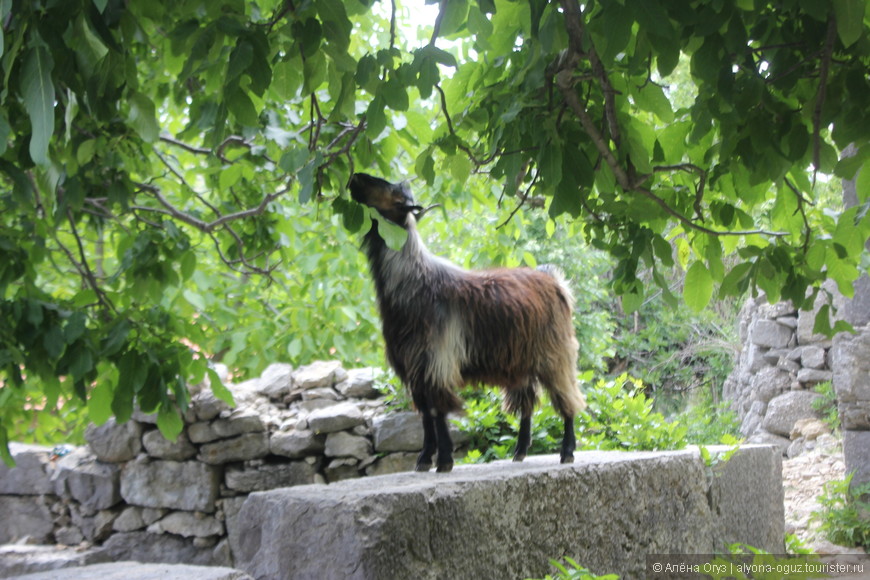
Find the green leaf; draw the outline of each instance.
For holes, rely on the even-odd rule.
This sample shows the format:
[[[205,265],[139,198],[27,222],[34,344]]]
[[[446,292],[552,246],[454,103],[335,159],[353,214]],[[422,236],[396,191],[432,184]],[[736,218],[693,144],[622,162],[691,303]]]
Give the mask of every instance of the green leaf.
[[[55,91],[51,76],[54,63],[46,46],[40,44],[30,49],[25,58],[21,73],[21,87],[23,100],[31,123],[31,135],[29,151],[32,160],[39,165],[45,165],[49,162],[48,153],[49,142],[54,131],[54,109]]]
[[[259,117],[255,107],[251,99],[246,92],[237,85],[233,85],[226,88],[224,96],[228,110],[236,119],[240,124],[250,127],[255,127],[259,125]]]
[[[713,281],[710,273],[701,261],[695,261],[689,268],[685,277],[683,294],[684,300],[691,310],[699,312],[707,306],[712,296],[713,288]]]
[[[128,120],[131,126],[142,139],[144,141],[150,143],[155,142],[159,136],[159,126],[156,119],[155,107],[152,101],[145,95],[139,92],[135,92],[129,96],[130,110]]]
[[[91,421],[98,425],[105,423],[112,415],[112,403],[114,396],[114,389],[110,380],[106,380],[97,381],[90,393],[87,401],[88,415]]]
[[[378,233],[389,248],[395,251],[401,251],[407,241],[408,233],[405,229],[382,216],[378,211],[373,208],[367,208],[370,219],[377,221],[378,225]]]
[[[853,44],[860,38],[865,29],[864,20],[864,16],[867,4],[866,0],[833,0],[833,6],[836,17],[837,29],[839,37],[845,48],[849,48]]]
[[[640,109],[654,113],[659,119],[665,123],[671,123],[674,119],[674,114],[670,103],[661,86],[651,82],[649,82],[641,89],[634,91],[635,102]]]
[[[178,411],[174,405],[168,405],[164,403],[161,404],[158,412],[157,423],[158,428],[165,439],[169,441],[176,441],[184,427],[184,423]]]
[[[210,386],[213,394],[220,400],[231,406],[235,407],[235,402],[231,392],[224,385],[217,373],[213,368],[209,367],[207,371],[210,381]]]

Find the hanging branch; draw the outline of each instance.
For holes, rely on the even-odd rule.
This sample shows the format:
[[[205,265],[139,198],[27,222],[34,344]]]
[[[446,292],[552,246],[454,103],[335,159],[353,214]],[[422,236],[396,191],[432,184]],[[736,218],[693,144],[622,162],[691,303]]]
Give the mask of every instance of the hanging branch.
[[[814,178],[820,167],[821,137],[821,119],[826,96],[827,84],[836,36],[836,23],[833,10],[829,16],[824,47],[820,65],[819,80],[812,120],[813,124],[813,154]]]

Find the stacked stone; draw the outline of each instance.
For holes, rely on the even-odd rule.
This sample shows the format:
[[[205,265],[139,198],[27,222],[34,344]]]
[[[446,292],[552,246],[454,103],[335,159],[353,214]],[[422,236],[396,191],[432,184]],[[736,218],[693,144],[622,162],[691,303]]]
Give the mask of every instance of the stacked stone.
[[[20,542],[99,545],[106,559],[231,566],[239,538],[234,530],[235,518],[249,493],[296,485],[331,482],[354,477],[410,470],[422,443],[422,428],[415,412],[388,413],[385,400],[373,384],[380,371],[370,368],[346,370],[334,362],[318,362],[296,369],[287,364],[272,364],[259,378],[229,386],[236,403],[235,409],[215,397],[210,388],[194,389],[182,434],[174,441],[167,441],[156,427],[156,417],[138,413],[123,425],[111,420],[99,427],[92,425],[86,430],[87,447],[67,448],[62,456],[49,448],[12,443],[11,450],[18,464],[12,469],[0,465],[0,543]]]
[[[831,340],[813,332],[815,312],[797,311],[789,301],[770,305],[765,296],[747,300],[740,314],[740,336],[743,347],[734,370],[723,385],[723,396],[731,402],[742,421],[740,431],[750,442],[779,444],[786,455],[791,456],[813,446],[812,439],[819,426],[807,427],[807,433],[794,427],[803,419],[818,419],[819,415],[812,403],[821,396],[813,390],[818,384],[832,380]]]

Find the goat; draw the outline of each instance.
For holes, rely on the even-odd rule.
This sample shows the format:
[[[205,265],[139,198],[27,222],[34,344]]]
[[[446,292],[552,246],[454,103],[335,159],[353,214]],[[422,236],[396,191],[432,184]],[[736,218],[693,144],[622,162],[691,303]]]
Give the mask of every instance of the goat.
[[[457,391],[465,385],[485,384],[502,387],[505,410],[521,417],[513,460],[523,461],[531,441],[531,415],[538,401],[538,384],[542,384],[565,424],[560,456],[562,463],[572,463],[576,442],[573,417],[586,406],[575,377],[578,346],[572,323],[573,298],[560,272],[555,267],[502,269],[467,271],[427,251],[415,227],[423,208],[415,203],[407,183],[396,184],[358,172],[351,177],[348,184],[353,200],[377,210],[383,217],[407,230],[408,238],[400,252],[389,248],[379,233],[376,219],[363,241],[376,289],[388,361],[409,391],[416,409],[422,414],[424,442],[414,470],[428,472],[437,449],[437,472],[449,472],[453,466],[453,447],[446,421],[446,414],[463,409]]]

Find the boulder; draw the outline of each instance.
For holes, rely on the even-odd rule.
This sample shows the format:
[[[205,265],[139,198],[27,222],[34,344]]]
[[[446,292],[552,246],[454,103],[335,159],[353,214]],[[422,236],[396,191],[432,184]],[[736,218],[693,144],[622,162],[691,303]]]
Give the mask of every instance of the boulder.
[[[797,374],[797,379],[799,383],[809,386],[825,382],[831,381],[833,376],[832,371],[815,369],[813,368],[802,368]]]
[[[115,463],[125,462],[135,458],[142,448],[141,440],[142,432],[142,425],[135,421],[127,421],[121,424],[117,423],[114,418],[110,418],[107,422],[100,426],[89,424],[85,432],[85,437],[92,451],[100,461]]]
[[[772,399],[789,390],[793,379],[789,373],[774,367],[765,367],[761,371],[754,375],[751,381],[751,387],[754,395],[754,399],[768,404]]]
[[[335,389],[343,396],[353,398],[367,399],[376,398],[381,395],[380,391],[375,387],[374,380],[382,371],[373,367],[361,368],[347,370],[347,379],[335,385]]]
[[[127,463],[122,473],[120,491],[122,497],[129,504],[144,507],[173,509],[178,510],[211,512],[215,511],[215,501],[218,496],[220,480],[220,471],[214,467],[197,461],[180,462],[165,460],[144,460]]]
[[[263,432],[243,433],[232,439],[224,439],[214,442],[205,444],[200,447],[198,459],[205,463],[215,465],[238,461],[245,461],[265,457],[269,452],[269,438],[267,433]]]
[[[765,417],[762,424],[763,428],[769,432],[781,436],[788,437],[798,420],[808,418],[820,418],[820,413],[813,408],[813,402],[822,396],[817,393],[806,391],[791,391],[776,397],[770,401]]]
[[[785,348],[789,345],[794,335],[793,330],[787,326],[780,324],[774,320],[759,319],[754,322],[750,328],[749,337],[750,342],[760,347],[773,348]]]
[[[331,387],[345,380],[349,374],[342,368],[341,363],[337,361],[316,361],[311,364],[299,367],[293,374],[294,389],[304,390],[322,387]]]
[[[70,497],[89,509],[94,511],[110,508],[121,501],[120,488],[120,468],[117,464],[98,461],[88,447],[82,447],[74,450],[57,461],[52,477],[57,495]]]
[[[799,438],[803,438],[808,441],[814,440],[822,435],[831,433],[831,428],[822,420],[814,418],[799,419],[795,422],[790,434],[790,439],[795,440]]]
[[[311,430],[316,433],[328,433],[350,429],[354,427],[365,423],[365,419],[361,411],[357,405],[351,402],[343,402],[325,408],[312,411],[308,418],[308,425]]]
[[[13,543],[25,538],[36,543],[47,543],[51,540],[51,536],[54,526],[54,516],[51,511],[46,496],[0,496],[0,522],[0,544]]]
[[[114,562],[129,560],[145,563],[175,564],[180,563],[202,566],[230,566],[230,556],[226,546],[221,544],[213,548],[195,546],[192,538],[185,538],[171,534],[153,534],[143,531],[114,534],[103,544],[103,548]],[[200,576],[189,576],[186,578],[200,578]]]
[[[186,430],[179,434],[175,441],[170,441],[165,438],[160,431],[155,429],[145,433],[142,438],[143,446],[149,456],[161,459],[165,459],[177,461],[183,461],[191,458],[196,455],[196,447],[191,443]]]
[[[113,523],[113,530],[119,532],[129,532],[143,529],[166,515],[167,509],[145,508],[137,506],[128,506],[120,513]]]
[[[824,348],[816,345],[807,345],[800,350],[800,360],[803,367],[811,369],[823,369],[826,365],[826,353]]]
[[[259,380],[258,389],[261,394],[268,397],[273,400],[282,400],[291,390],[293,386],[293,369],[292,365],[285,363],[273,363],[266,368],[261,375]]]
[[[299,458],[322,453],[325,447],[325,435],[319,435],[309,430],[298,429],[300,430],[280,431],[272,434],[269,444],[271,454],[294,458]]]
[[[366,459],[372,455],[372,442],[366,437],[351,434],[347,432],[342,431],[331,433],[327,436],[325,446],[325,455],[328,457],[351,457],[361,460]]]
[[[414,412],[396,412],[379,416],[373,421],[374,441],[374,448],[378,453],[401,451],[421,451],[423,444],[423,431],[422,422],[418,413]]]
[[[15,467],[9,467],[0,460],[0,494],[9,495],[37,495],[54,493],[54,486],[50,477],[52,449],[45,446],[12,442],[8,444],[10,453],[15,461]]]
[[[185,537],[204,537],[220,535],[224,534],[224,526],[215,517],[199,513],[177,511],[170,513],[163,518],[149,525],[147,531],[153,534],[169,533]]]

